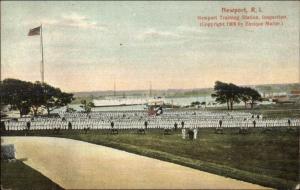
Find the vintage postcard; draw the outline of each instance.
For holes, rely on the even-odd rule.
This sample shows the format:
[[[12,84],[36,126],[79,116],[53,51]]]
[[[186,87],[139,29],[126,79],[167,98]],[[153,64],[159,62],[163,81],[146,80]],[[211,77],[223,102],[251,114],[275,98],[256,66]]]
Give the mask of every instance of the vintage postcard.
[[[56,189],[300,189],[299,164],[300,90],[299,41],[300,1],[96,1],[1,1],[1,81],[0,85],[1,107],[1,189],[35,189],[39,190]]]

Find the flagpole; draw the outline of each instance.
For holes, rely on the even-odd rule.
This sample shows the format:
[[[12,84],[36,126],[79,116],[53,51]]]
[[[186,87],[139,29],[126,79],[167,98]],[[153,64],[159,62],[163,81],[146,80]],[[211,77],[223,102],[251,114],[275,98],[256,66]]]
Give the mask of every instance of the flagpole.
[[[44,84],[44,59],[43,44],[43,40],[42,27],[42,23],[41,25],[41,36],[40,34],[41,38],[41,53],[42,57],[41,66],[41,83]]]

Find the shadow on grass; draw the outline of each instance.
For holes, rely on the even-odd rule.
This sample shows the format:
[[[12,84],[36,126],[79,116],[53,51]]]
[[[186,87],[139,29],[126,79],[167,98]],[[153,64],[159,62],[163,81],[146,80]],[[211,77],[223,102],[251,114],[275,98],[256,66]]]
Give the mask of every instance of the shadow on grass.
[[[26,165],[20,160],[11,161],[7,161],[1,160],[1,184],[4,189],[21,190],[62,190],[63,188],[58,185],[37,171]]]

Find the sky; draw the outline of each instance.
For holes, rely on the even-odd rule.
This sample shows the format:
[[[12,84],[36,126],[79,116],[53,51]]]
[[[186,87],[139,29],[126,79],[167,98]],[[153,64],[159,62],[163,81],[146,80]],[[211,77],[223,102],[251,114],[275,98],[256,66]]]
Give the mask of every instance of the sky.
[[[117,90],[125,90],[148,89],[151,82],[153,89],[184,89],[213,87],[216,80],[243,85],[285,83],[294,83],[300,81],[299,56],[299,20],[300,14],[298,1],[288,2],[199,2],[192,1],[156,2],[136,1],[126,2],[106,1],[100,2],[94,1],[88,2],[74,1],[48,1],[44,2],[34,1],[1,1],[1,79],[14,78],[33,82],[41,80],[40,69],[41,54],[40,49],[40,36],[27,36],[29,29],[43,25],[43,31],[45,75],[45,82],[68,92],[85,91],[113,90],[115,80]],[[264,15],[283,15],[288,16],[283,26],[254,28],[250,27],[234,28],[230,27],[220,28],[205,28],[199,26],[198,16],[208,16],[221,15],[221,8],[248,8],[253,6],[262,8]]]

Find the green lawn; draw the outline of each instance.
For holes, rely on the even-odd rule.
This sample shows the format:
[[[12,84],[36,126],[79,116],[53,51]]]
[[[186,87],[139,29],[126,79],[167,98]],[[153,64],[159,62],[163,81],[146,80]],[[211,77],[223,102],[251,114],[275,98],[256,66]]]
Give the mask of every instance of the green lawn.
[[[26,165],[22,162],[17,160],[13,162],[3,161],[1,159],[1,184],[3,188],[5,188],[15,190],[59,190],[63,189],[56,184],[40,173],[30,167]]]
[[[299,157],[298,152],[299,128],[289,131],[285,128],[278,128],[267,131],[257,128],[251,130],[249,134],[239,134],[237,129],[225,129],[223,134],[215,134],[213,129],[199,129],[199,139],[193,141],[181,139],[181,135],[180,131],[172,132],[171,135],[163,135],[162,130],[149,130],[146,135],[136,134],[136,130],[125,130],[116,135],[111,135],[104,131],[90,131],[86,134],[81,131],[62,131],[57,135],[52,134],[49,136],[56,136],[84,141],[116,148],[135,153],[151,157],[176,163],[209,172],[242,180],[270,187],[283,189],[292,188],[299,179],[298,171],[299,169]],[[44,131],[35,132],[30,135],[45,136],[50,134]]]
[[[254,113],[260,113],[269,118],[299,118],[300,116],[300,104],[298,103],[294,104],[283,104],[265,105],[261,105],[254,110]]]
[[[244,106],[236,105],[234,106],[234,110],[232,111],[236,111],[249,112],[255,114],[263,114],[264,118],[278,119],[283,118],[299,118],[300,116],[300,104],[298,103],[294,103],[296,104],[279,104],[263,105],[259,105],[252,109],[247,108],[246,110]],[[222,111],[227,111],[227,108],[225,107],[216,107],[214,108],[206,108],[208,109],[206,110],[220,112],[218,111],[224,112]]]

